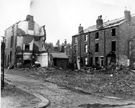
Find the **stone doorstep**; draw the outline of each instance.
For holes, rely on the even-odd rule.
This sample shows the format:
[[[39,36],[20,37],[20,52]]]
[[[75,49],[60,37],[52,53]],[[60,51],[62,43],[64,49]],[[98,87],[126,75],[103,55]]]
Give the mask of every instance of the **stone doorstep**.
[[[17,86],[19,85],[16,86],[15,84],[16,87],[28,93],[33,95],[41,100],[41,101],[37,106],[37,108],[46,108],[50,105],[50,101],[44,97],[39,93],[36,93],[33,91],[24,86],[20,85],[22,86]],[[9,80],[5,79],[5,82],[11,85],[15,85]]]

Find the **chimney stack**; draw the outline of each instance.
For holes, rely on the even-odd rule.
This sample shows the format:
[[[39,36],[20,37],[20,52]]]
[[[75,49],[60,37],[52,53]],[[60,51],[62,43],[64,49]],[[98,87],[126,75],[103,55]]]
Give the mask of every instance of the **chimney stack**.
[[[78,30],[78,34],[79,33],[83,32],[83,28],[80,23]]]
[[[97,29],[102,29],[103,27],[103,22],[102,15],[98,16],[98,19],[96,21],[96,25]]]
[[[67,41],[66,38],[64,42],[65,46],[67,45]]]
[[[26,18],[27,21],[31,20],[29,21],[34,21],[34,19],[32,15],[27,15]]]
[[[129,10],[128,12],[127,8],[124,12],[125,20],[129,22],[131,19],[131,14]]]

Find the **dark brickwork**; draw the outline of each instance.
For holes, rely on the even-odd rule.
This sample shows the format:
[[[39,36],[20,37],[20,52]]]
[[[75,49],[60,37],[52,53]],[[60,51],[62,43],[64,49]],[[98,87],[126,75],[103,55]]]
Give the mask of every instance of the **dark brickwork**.
[[[126,58],[127,60],[129,56],[129,47],[128,40],[135,36],[135,18],[134,16],[130,18],[132,19],[130,20],[123,19],[123,22],[117,25],[113,25],[105,28],[94,30],[90,32],[89,31],[84,33],[79,33],[76,35],[72,37],[72,41],[73,49],[75,44],[74,41],[75,37],[77,38],[78,42],[78,44],[76,44],[77,56],[74,52],[74,48],[72,52],[73,57],[73,61],[75,61],[76,57],[79,56],[82,58],[82,62],[81,65],[83,68],[84,64],[84,58],[87,57],[88,57],[88,66],[92,66],[89,64],[96,65],[95,61],[95,57],[98,57],[98,63],[101,64],[101,60],[100,58],[104,57],[104,66],[108,65],[107,62],[107,57],[110,53],[114,53],[116,56],[116,61],[124,62],[122,60]],[[116,47],[113,49],[116,49],[116,51],[112,51],[112,41],[115,41],[116,43]],[[95,52],[95,44],[98,43],[99,47],[99,51],[97,52]],[[85,44],[89,45],[88,46],[88,52],[86,53],[84,52]],[[84,41],[84,37],[87,33],[88,35],[88,40],[86,41]],[[95,36],[98,31],[99,35],[99,38],[97,39],[95,39]],[[92,61],[91,59],[92,56]],[[135,53],[135,50],[134,51]]]

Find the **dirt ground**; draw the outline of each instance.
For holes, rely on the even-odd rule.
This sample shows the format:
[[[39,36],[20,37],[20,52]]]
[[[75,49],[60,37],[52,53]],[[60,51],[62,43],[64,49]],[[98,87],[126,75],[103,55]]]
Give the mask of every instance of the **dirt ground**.
[[[87,73],[83,71],[65,71],[60,69],[50,68],[40,68],[36,69],[29,69],[31,70],[23,69],[17,69],[16,73],[14,68],[14,71],[10,70],[10,73],[15,74],[19,74],[26,75],[33,78],[38,79],[45,81],[49,81],[54,83],[62,85],[66,85],[74,87],[79,87],[88,92],[91,93],[99,94],[105,96],[114,96],[119,97],[124,99],[128,99],[135,98],[135,72],[131,72],[130,70],[124,70],[115,72],[115,70],[112,75],[110,71],[110,74],[106,74],[107,72],[106,73],[99,71],[98,71]]]
[[[15,86],[7,84],[6,82],[5,85],[4,90],[1,90],[1,108],[25,108],[23,107],[28,108],[30,108],[35,106],[41,101],[33,95],[30,94],[15,87]]]

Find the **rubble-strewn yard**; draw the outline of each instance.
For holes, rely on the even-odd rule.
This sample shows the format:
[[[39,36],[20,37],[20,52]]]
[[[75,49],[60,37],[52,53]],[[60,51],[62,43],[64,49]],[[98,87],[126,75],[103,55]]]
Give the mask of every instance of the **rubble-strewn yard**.
[[[112,71],[98,71],[86,73],[85,71],[65,71],[60,69],[52,68],[36,68],[38,69],[24,70],[26,71],[22,73],[24,74],[25,73],[26,75],[31,76],[35,78],[41,79],[45,81],[48,81],[56,83],[62,85],[66,85],[72,87],[77,87],[81,88],[85,91],[92,93],[104,95],[111,96],[116,96],[121,97],[126,99],[131,98],[135,96],[135,72],[131,71],[133,70],[125,69],[117,71],[116,70]],[[108,73],[114,73],[112,74],[106,74]],[[22,71],[21,69],[20,73]]]

